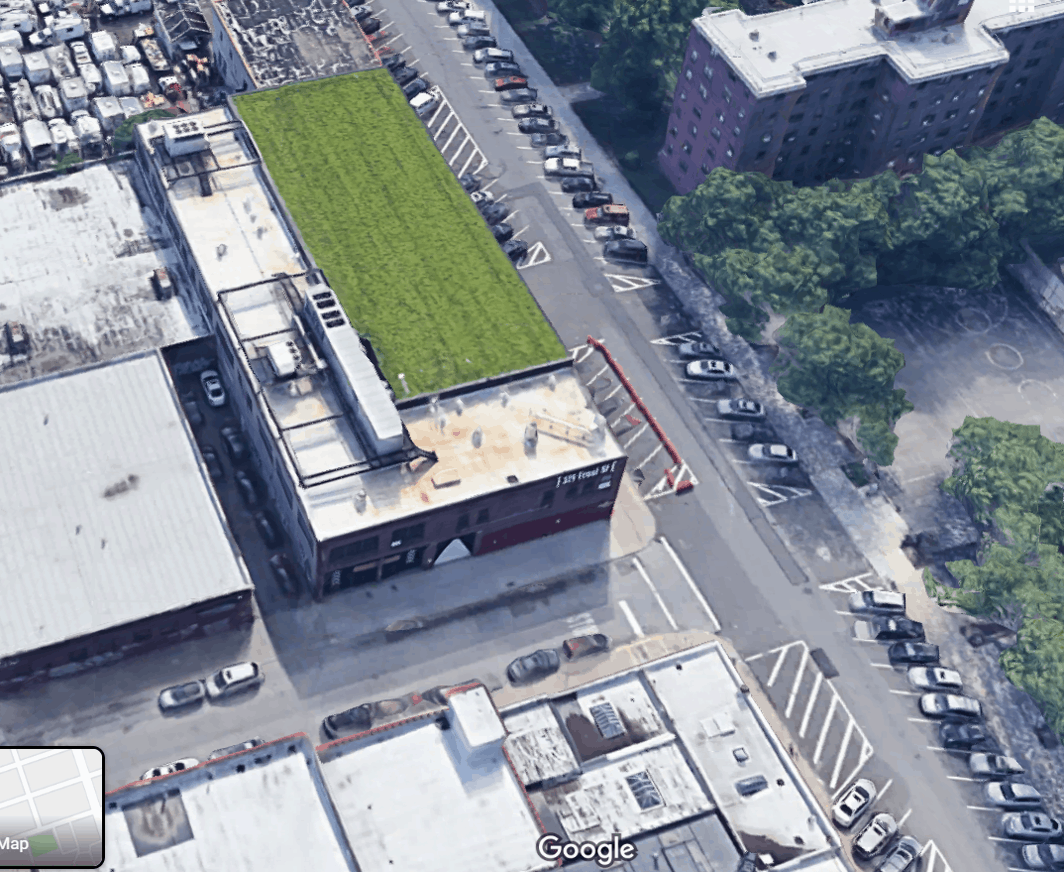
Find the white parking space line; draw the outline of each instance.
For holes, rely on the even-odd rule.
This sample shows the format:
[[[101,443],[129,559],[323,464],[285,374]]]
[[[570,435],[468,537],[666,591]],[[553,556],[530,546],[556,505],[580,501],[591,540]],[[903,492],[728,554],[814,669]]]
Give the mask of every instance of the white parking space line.
[[[384,45],[389,45],[397,39],[401,37],[402,35],[401,33],[384,42]]]
[[[529,164],[538,165],[539,165],[543,162],[536,160],[538,161],[530,161],[526,160],[525,162]],[[540,177],[544,179],[546,178],[544,177]]]
[[[931,719],[922,718],[910,717],[906,719],[914,723],[936,724],[939,722]]]
[[[1019,845],[1030,844],[1022,840],[1008,838],[995,836],[988,836],[988,840],[998,842],[1002,842]]]
[[[634,443],[648,428],[648,424],[644,423],[639,427],[635,433],[627,442],[623,444],[622,448],[627,451],[630,445]]]
[[[942,752],[949,752],[944,747],[938,746],[932,746],[928,745],[930,746],[925,746],[930,750]]]
[[[950,780],[959,781],[973,783],[982,783],[979,779],[963,776],[946,776]]]
[[[1002,810],[996,808],[970,805],[965,806],[970,810],[974,810],[997,813]]]
[[[508,131],[507,134],[510,135],[518,136],[522,136],[527,135],[520,132],[518,132]]]
[[[592,615],[588,612],[584,612],[576,615],[572,615],[566,618],[566,623],[569,624],[569,633],[573,636],[590,635],[598,632],[598,628]]]
[[[570,195],[564,192],[560,191],[555,191],[553,190],[549,192],[557,196],[564,197],[569,197]]]
[[[635,468],[640,468],[644,466],[663,449],[663,445],[660,444],[645,458],[639,463],[635,465]]]
[[[829,785],[829,789],[834,790],[837,784],[842,764],[851,739],[855,726],[855,722],[852,718],[847,724],[841,747],[837,755],[835,765]]]
[[[633,558],[632,562],[635,567],[645,582],[652,592],[658,604],[673,630],[677,630],[678,626],[673,618],[659,592],[640,562],[638,558]]]
[[[520,210],[515,210],[507,216],[507,221],[512,220],[512,218],[518,214],[519,214]]]
[[[623,384],[619,384],[612,390],[611,390],[609,394],[605,395],[602,399],[604,401],[613,397],[617,392],[623,388]]]
[[[895,668],[893,665],[880,663],[874,661],[870,661],[872,665],[876,668],[892,670]]]
[[[718,438],[719,442],[731,444],[746,444],[745,440],[740,440],[728,438]]]
[[[665,549],[672,559],[707,615],[711,620],[715,628],[714,632],[719,632],[722,626],[719,620],[679,557],[667,539],[662,537],[660,541]],[[661,449],[660,443],[654,453]]]
[[[414,58],[408,63],[412,66],[418,63],[419,62],[419,58]]]
[[[902,695],[906,696],[917,697],[921,695],[920,693],[914,691],[896,690],[890,690],[890,693],[897,695]]]
[[[496,178],[481,187],[480,190],[487,191],[500,179]]]
[[[496,198],[496,202],[500,202],[504,200],[508,197],[508,192],[500,195]]]
[[[461,125],[455,127],[449,138],[447,140],[440,148],[441,153],[445,151],[449,147],[451,143],[461,130]],[[468,140],[468,134],[465,141],[464,140],[460,147],[464,146],[466,141]]]
[[[520,150],[531,150],[535,151],[536,150],[534,147],[530,146],[518,146],[517,148]]]
[[[872,639],[864,639],[854,637],[851,641],[864,643],[871,644],[879,644],[878,640]]]
[[[874,576],[874,572],[867,572],[862,574],[854,576],[835,582],[828,583],[820,585],[820,589],[840,593],[852,593],[872,589],[872,585],[864,580]]]
[[[587,384],[591,385],[590,384],[595,381],[603,375],[610,368],[609,364],[605,364],[600,370],[595,373],[591,378],[587,380]]]
[[[526,225],[526,226],[522,228],[514,233],[513,238],[517,238],[529,229],[530,225]],[[593,354],[593,348],[592,351]]]
[[[799,738],[804,738],[807,731],[809,720],[814,706],[817,699],[820,687],[823,680],[823,673],[818,670],[812,691],[803,716],[799,731]]]
[[[618,605],[633,632],[638,638],[644,635],[640,626],[628,604],[625,600],[619,600]]]
[[[835,610],[836,614],[849,617],[853,617],[853,613],[849,611],[839,610]]]
[[[911,814],[912,810],[910,807],[898,821],[897,823],[899,831]]]
[[[819,764],[825,742],[830,728],[832,724],[832,719],[839,700],[837,696],[832,696],[830,701],[828,713],[824,720],[814,753],[813,762],[814,766]]]
[[[881,791],[877,794],[877,800],[881,800],[893,783],[893,779],[891,777],[886,783]]]
[[[785,718],[790,719],[797,694],[804,676],[805,669],[809,658],[809,654],[808,649],[803,646],[803,650],[799,662],[799,666],[790,691],[785,711]]]

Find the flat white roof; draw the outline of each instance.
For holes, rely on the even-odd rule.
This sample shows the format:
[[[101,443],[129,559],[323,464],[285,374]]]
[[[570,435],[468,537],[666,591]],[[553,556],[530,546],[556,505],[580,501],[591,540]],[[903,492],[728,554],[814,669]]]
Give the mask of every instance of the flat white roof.
[[[31,342],[30,359],[12,364],[4,342],[0,347],[0,383],[10,383],[79,367],[155,347],[163,347],[209,334],[208,327],[180,293],[168,301],[156,300],[148,280],[154,269],[169,264],[170,236],[155,214],[142,208],[130,182],[131,160],[123,160],[48,179],[5,184],[3,191],[3,220],[0,224],[0,251],[19,255],[0,258],[0,308],[3,320],[22,322]]]
[[[5,604],[0,613],[1,657],[15,654],[253,587],[205,474],[202,470],[161,355],[155,350],[130,358],[0,389],[0,443],[5,460],[4,500],[0,501],[0,549],[5,561]]]
[[[107,867],[132,872],[202,872],[206,870],[311,870],[315,872],[356,872],[357,868],[326,793],[310,740],[302,734],[150,782],[138,782],[105,796],[105,836]]]
[[[536,854],[535,844],[542,832],[520,784],[500,747],[492,754],[477,754],[475,766],[469,766],[463,746],[453,729],[442,730],[432,718],[406,722],[319,748],[319,756],[329,791],[362,872],[438,872],[442,867],[470,872],[530,872],[554,867]]]
[[[760,94],[790,91],[803,87],[804,76],[819,70],[888,59],[907,81],[920,81],[970,69],[1004,64],[1010,56],[992,32],[1064,15],[1064,0],[1029,0],[1020,5],[1013,0],[974,0],[970,14],[962,24],[888,38],[878,34],[873,26],[876,8],[891,9],[870,0],[822,0],[803,6],[751,17],[739,10],[705,13],[693,22],[698,31],[727,58],[730,65],[754,91]]]
[[[453,714],[453,725],[459,727],[469,747],[474,749],[501,744],[506,735],[505,728],[486,689],[480,685],[451,693],[447,698]]]

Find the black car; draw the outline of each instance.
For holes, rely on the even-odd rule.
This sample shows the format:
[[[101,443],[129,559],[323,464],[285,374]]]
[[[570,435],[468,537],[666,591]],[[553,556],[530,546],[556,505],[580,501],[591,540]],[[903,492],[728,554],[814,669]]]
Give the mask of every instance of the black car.
[[[589,208],[596,208],[603,205],[609,205],[613,204],[613,195],[607,192],[595,191],[586,191],[576,194],[572,199],[572,207],[575,209],[585,210]]]
[[[558,127],[557,121],[553,118],[539,117],[521,119],[518,124],[518,128],[521,133],[529,134],[555,132]]]
[[[871,630],[872,638],[883,641],[892,640],[904,640],[925,641],[925,633],[922,623],[905,618],[895,617],[874,617],[867,621]]]
[[[514,230],[510,224],[502,222],[491,226],[491,230],[494,235],[497,242],[502,243],[507,242],[513,236]]]
[[[459,178],[459,182],[465,191],[471,193],[477,191],[481,185],[480,179],[474,174],[470,173],[466,173]]]
[[[527,243],[522,240],[512,239],[502,244],[502,249],[512,261],[517,261],[523,258],[527,255],[529,247]]]
[[[531,134],[530,143],[533,148],[545,148],[551,146],[564,145],[568,144],[568,136],[557,132]]]
[[[372,723],[372,713],[370,704],[363,704],[335,714],[328,716],[322,722],[323,732],[330,738],[335,738],[344,733],[360,732],[369,728]]]
[[[996,753],[1000,752],[1000,746],[984,725],[978,724],[952,723],[947,722],[940,725],[939,732],[939,739],[943,748],[950,751]]]
[[[504,203],[494,202],[485,207],[482,211],[483,216],[489,225],[500,223],[508,216],[511,210]]]
[[[368,35],[377,32],[382,25],[381,20],[373,17],[359,21],[358,23],[364,34]]]
[[[405,60],[400,52],[382,58],[382,65],[392,73],[404,67],[405,65]]]
[[[507,676],[513,684],[525,684],[549,676],[560,669],[560,657],[554,649],[541,649],[533,653],[514,660],[507,668]]]
[[[404,86],[417,78],[419,74],[416,68],[404,66],[392,72],[393,78],[400,87]]]
[[[408,100],[425,91],[431,86],[423,78],[415,78],[402,87],[402,91]]]
[[[285,554],[275,554],[269,558],[269,563],[272,574],[285,595],[290,596],[298,596],[300,592],[300,585],[296,571]]]
[[[934,664],[939,662],[939,649],[937,645],[925,642],[897,642],[888,647],[888,657],[891,663]]]
[[[201,449],[201,454],[210,476],[213,481],[218,482],[225,480],[225,474],[217,452],[212,446],[204,445]]]
[[[648,263],[648,249],[644,242],[632,239],[621,239],[607,242],[604,247],[604,256],[608,259],[628,262],[643,265]]]
[[[497,77],[515,75],[519,76],[523,75],[520,67],[517,63],[504,61],[497,61],[485,64],[484,69],[484,73],[486,77]]]
[[[187,418],[193,427],[198,427],[204,424],[204,419],[198,403],[195,399],[189,398],[185,398],[182,403]]]
[[[246,506],[251,507],[255,507],[260,504],[262,498],[255,480],[252,475],[241,469],[237,469],[234,474],[234,478],[238,492]]]
[[[240,463],[247,459],[249,453],[247,444],[242,433],[236,425],[225,425],[219,431],[226,452],[233,463]]]
[[[537,89],[529,88],[523,88],[502,92],[499,94],[501,101],[505,104],[516,104],[536,102],[538,95]]]
[[[598,184],[596,179],[592,177],[568,177],[562,179],[560,183],[561,191],[565,193],[593,192],[598,190]]]
[[[273,548],[279,547],[284,539],[274,516],[269,511],[261,511],[254,514],[254,520],[256,528],[268,547]]]
[[[487,35],[481,36],[468,36],[463,41],[463,48],[468,51],[473,51],[482,48],[497,47],[497,41],[493,36]]]

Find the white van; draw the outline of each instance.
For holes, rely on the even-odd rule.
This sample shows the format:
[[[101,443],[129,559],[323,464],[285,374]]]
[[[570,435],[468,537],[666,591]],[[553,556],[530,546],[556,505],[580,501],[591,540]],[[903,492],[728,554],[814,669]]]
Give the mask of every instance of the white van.
[[[462,24],[477,23],[481,24],[486,23],[486,12],[482,10],[465,9],[449,13],[448,22],[451,26],[457,26]]]
[[[417,95],[410,100],[410,105],[414,110],[418,117],[425,118],[432,114],[442,101],[442,93],[438,87],[433,87],[428,91]]]

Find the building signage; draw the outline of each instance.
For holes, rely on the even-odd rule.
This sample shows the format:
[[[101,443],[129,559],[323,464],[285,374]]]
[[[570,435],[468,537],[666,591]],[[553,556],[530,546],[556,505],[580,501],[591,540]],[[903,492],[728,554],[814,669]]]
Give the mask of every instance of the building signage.
[[[576,472],[558,476],[556,482],[556,489],[572,484],[594,478],[614,472],[618,461],[613,459],[613,461]]]

